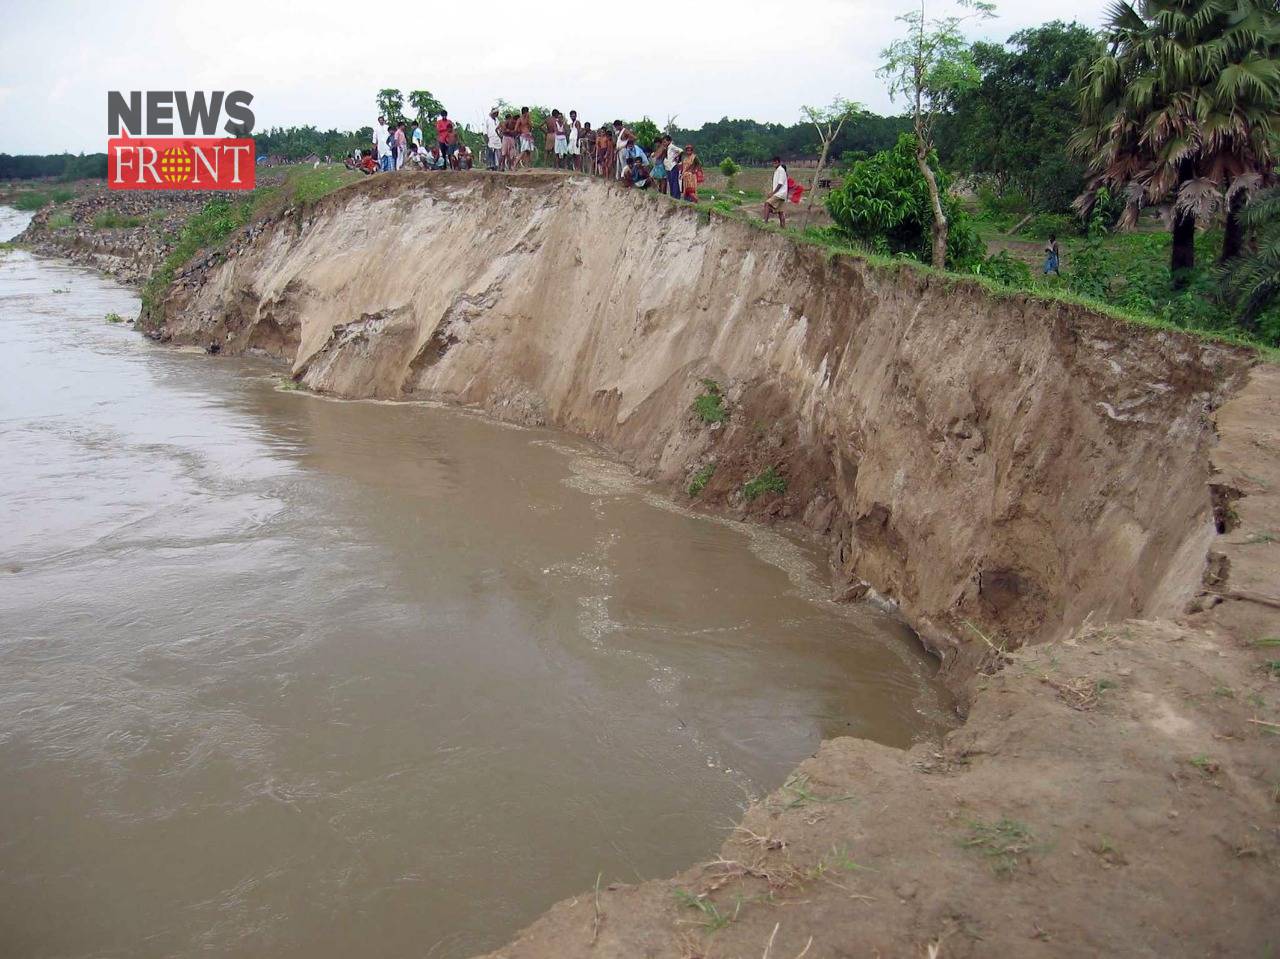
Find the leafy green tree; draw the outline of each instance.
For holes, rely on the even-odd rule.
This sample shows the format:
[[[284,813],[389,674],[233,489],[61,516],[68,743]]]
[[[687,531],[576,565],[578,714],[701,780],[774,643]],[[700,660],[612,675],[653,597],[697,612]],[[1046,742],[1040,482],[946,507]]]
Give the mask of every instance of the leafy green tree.
[[[818,161],[810,187],[809,205],[811,210],[815,195],[818,180],[826,164],[831,146],[847,122],[863,110],[861,105],[853,101],[837,96],[828,107],[802,106],[801,113],[803,119],[815,128],[820,142],[820,149]]]
[[[994,5],[980,0],[957,0],[957,6],[974,11],[966,16],[953,16],[928,19],[924,0],[920,0],[920,9],[895,18],[905,25],[907,35],[891,43],[881,54],[882,62],[878,75],[886,79],[891,98],[904,97],[911,105],[917,165],[928,187],[932,216],[932,264],[941,270],[945,265],[948,253],[948,221],[937,175],[931,166],[930,157],[934,157],[934,130],[937,117],[952,104],[960,93],[977,85],[981,79],[970,49],[963,36],[962,26],[968,19],[993,17]]]
[[[1195,261],[1196,221],[1225,209],[1223,260],[1239,255],[1243,241],[1242,212],[1249,193],[1274,178],[1276,117],[1280,110],[1280,17],[1275,0],[1143,0],[1138,8],[1123,0],[1114,0],[1105,27],[1109,48],[1079,73],[1081,126],[1069,143],[1073,152],[1088,163],[1089,177],[1080,205],[1087,212],[1097,191],[1105,186],[1127,199],[1120,226],[1133,227],[1143,206],[1166,206],[1172,222],[1170,267],[1176,289],[1187,285]]]
[[[384,88],[377,93],[376,100],[379,115],[384,116],[390,124],[403,118],[403,111],[404,103],[403,96],[400,90],[395,88]]]
[[[647,151],[662,135],[656,123],[646,116],[639,120],[626,123],[627,128],[631,130],[635,136],[638,144]]]
[[[905,254],[925,262],[932,262],[934,249],[933,208],[935,196],[920,169],[917,144],[912,134],[903,134],[894,148],[853,163],[840,186],[826,196],[827,209],[839,229],[851,238],[870,244],[875,251],[887,254]],[[982,256],[983,248],[958,199],[947,191],[951,181],[940,169],[934,176],[938,197],[950,226],[946,234],[947,246],[943,265],[966,269]],[[925,160],[931,169],[937,166],[936,156],[928,155]]]
[[[1104,50],[1099,35],[1084,26],[1056,21],[1013,34],[1007,45],[979,42],[970,50],[982,81],[976,86],[957,93],[951,113],[939,121],[938,152],[950,166],[989,178],[999,196],[1023,196],[1033,210],[1067,214],[1084,187],[1084,165],[1067,153],[1064,145],[1078,126],[1077,93],[1071,74],[1083,62],[1090,62]]]
[[[415,112],[415,118],[422,124],[435,121],[445,109],[442,103],[435,98],[428,90],[414,90],[409,93],[408,101]]]

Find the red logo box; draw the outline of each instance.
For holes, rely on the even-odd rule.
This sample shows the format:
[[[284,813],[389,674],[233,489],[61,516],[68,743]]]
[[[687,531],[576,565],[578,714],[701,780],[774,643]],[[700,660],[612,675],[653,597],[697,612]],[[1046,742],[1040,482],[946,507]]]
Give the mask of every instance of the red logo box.
[[[255,184],[255,147],[252,138],[143,138],[124,137],[108,139],[108,185],[110,190],[252,190]]]

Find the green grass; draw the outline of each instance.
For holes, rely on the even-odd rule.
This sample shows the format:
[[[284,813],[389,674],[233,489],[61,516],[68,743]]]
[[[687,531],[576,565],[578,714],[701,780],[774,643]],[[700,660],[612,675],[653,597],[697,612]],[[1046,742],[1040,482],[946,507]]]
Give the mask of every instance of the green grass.
[[[1280,647],[1280,637],[1264,637],[1253,641],[1252,645],[1258,648],[1271,648]]]
[[[784,229],[772,222],[767,224],[739,208],[746,205],[723,193],[703,193],[710,203],[698,205],[698,213],[707,223],[715,216],[747,224],[753,228],[786,236],[799,244],[824,248],[831,258],[845,256],[861,260],[879,269],[897,272],[908,270],[927,276],[936,276],[958,286],[965,284],[981,289],[997,300],[1015,299],[1076,307],[1142,327],[1182,333],[1207,342],[1223,343],[1251,349],[1267,362],[1280,363],[1280,348],[1224,325],[1210,329],[1187,324],[1187,308],[1199,294],[1168,295],[1152,301],[1149,307],[1138,297],[1092,295],[1076,292],[1052,276],[1046,280],[1035,274],[1031,287],[1010,286],[988,277],[947,270],[938,270],[911,257],[878,255],[839,236],[833,229]],[[1129,268],[1156,274],[1168,260],[1167,249],[1160,250],[1157,245],[1169,242],[1167,233],[1115,234],[1106,241],[1128,246],[1107,269],[1114,268],[1117,275]],[[1199,262],[1211,265],[1217,257],[1212,247],[1217,233],[1205,232],[1197,242]],[[1070,241],[1065,249],[1066,269],[1070,271],[1079,251]]]
[[[50,196],[53,203],[64,203],[72,199],[77,195],[75,189],[64,187],[59,187],[51,191]]]
[[[92,223],[95,229],[117,229],[132,228],[139,225],[144,221],[140,217],[125,215],[105,209],[94,216]]]
[[[769,466],[763,471],[743,486],[743,494],[748,501],[752,501],[766,493],[773,493],[782,494],[786,492],[787,486],[785,478],[780,475],[773,466]]]
[[[709,424],[722,423],[728,419],[728,414],[724,406],[724,399],[720,386],[712,379],[702,379],[704,392],[695,399],[692,407],[702,421]]]
[[[74,222],[72,218],[68,213],[62,212],[58,212],[49,216],[45,226],[50,229],[62,229],[72,227]]]
[[[19,193],[10,200],[10,204],[18,210],[32,212],[40,209],[52,202],[48,195],[38,191],[25,191]]]
[[[799,808],[813,804],[822,804],[854,801],[855,797],[851,795],[845,795],[824,797],[817,794],[812,790],[809,777],[803,774],[793,774],[784,784],[780,790],[789,797],[782,803],[782,809],[790,809]]]
[[[202,209],[187,220],[174,246],[159,267],[151,274],[143,288],[141,296],[144,313],[154,309],[180,269],[193,258],[199,250],[215,246],[248,221],[253,209],[254,199],[250,198],[234,201],[219,199],[208,201]]]
[[[1035,837],[1025,824],[1006,816],[995,822],[976,820],[970,822],[968,831],[960,842],[961,846],[979,853],[988,859],[994,873],[1002,878],[1010,878],[1034,847]]]
[[[690,497],[696,497],[704,490],[714,474],[716,467],[715,461],[707,464],[697,471],[692,477],[688,487],[688,493]]]
[[[1204,755],[1198,755],[1190,758],[1188,762],[1194,766],[1207,776],[1211,777],[1217,774],[1221,768],[1220,764],[1209,757]]]
[[[120,324],[125,322],[124,318],[117,313],[112,312],[105,315],[105,321],[110,324]]]
[[[1264,662],[1263,667],[1272,677],[1280,677],[1280,659],[1268,660]]]
[[[675,895],[678,902],[699,912],[702,918],[696,923],[712,931],[722,929],[736,919],[741,907],[740,899],[732,914],[722,913],[711,899],[705,896],[699,896],[683,889],[676,889]]]
[[[313,203],[323,197],[345,186],[363,179],[363,174],[355,171],[348,170],[343,166],[323,166],[316,168],[301,168],[291,171],[287,177],[285,189],[297,203]]]

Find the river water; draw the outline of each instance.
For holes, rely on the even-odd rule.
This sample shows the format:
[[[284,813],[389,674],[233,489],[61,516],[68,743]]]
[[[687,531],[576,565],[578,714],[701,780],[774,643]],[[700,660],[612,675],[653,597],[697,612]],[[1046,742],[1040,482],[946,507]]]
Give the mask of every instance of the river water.
[[[80,269],[13,250],[0,253],[0,776],[0,954],[18,956],[460,957],[498,946],[556,900],[604,882],[664,876],[714,852],[746,801],[775,787],[823,738],[848,733],[903,747],[944,727],[946,703],[927,660],[902,628],[878,613],[826,602],[817,553],[772,533],[685,514],[584,444],[547,431],[509,429],[467,412],[424,405],[335,402],[281,389],[280,370],[257,360],[214,358],[157,346],[104,317],[136,315],[135,294]],[[0,236],[15,234],[24,221],[6,210]]]

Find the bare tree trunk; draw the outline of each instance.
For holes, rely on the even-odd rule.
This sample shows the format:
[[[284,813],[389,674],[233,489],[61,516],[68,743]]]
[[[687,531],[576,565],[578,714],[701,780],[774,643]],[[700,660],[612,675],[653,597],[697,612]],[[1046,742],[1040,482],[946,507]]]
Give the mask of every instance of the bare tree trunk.
[[[1225,263],[1237,257],[1243,252],[1245,239],[1245,231],[1241,216],[1246,204],[1247,197],[1244,190],[1240,190],[1231,196],[1229,201],[1225,220],[1223,242],[1220,259],[1220,263]]]
[[[1176,212],[1173,225],[1170,267],[1173,288],[1180,290],[1185,288],[1190,280],[1190,271],[1195,267],[1195,241],[1196,219],[1194,214],[1187,212]]]
[[[921,140],[918,136],[917,141],[916,159],[920,170],[925,179],[929,191],[933,214],[932,235],[932,265],[938,269],[945,269],[948,232],[948,223],[942,206],[937,179],[928,162],[927,152],[923,149]]]
[[[810,187],[809,211],[811,215],[816,194],[819,178],[826,161],[830,144],[830,141],[824,139],[818,163],[813,176]]]

